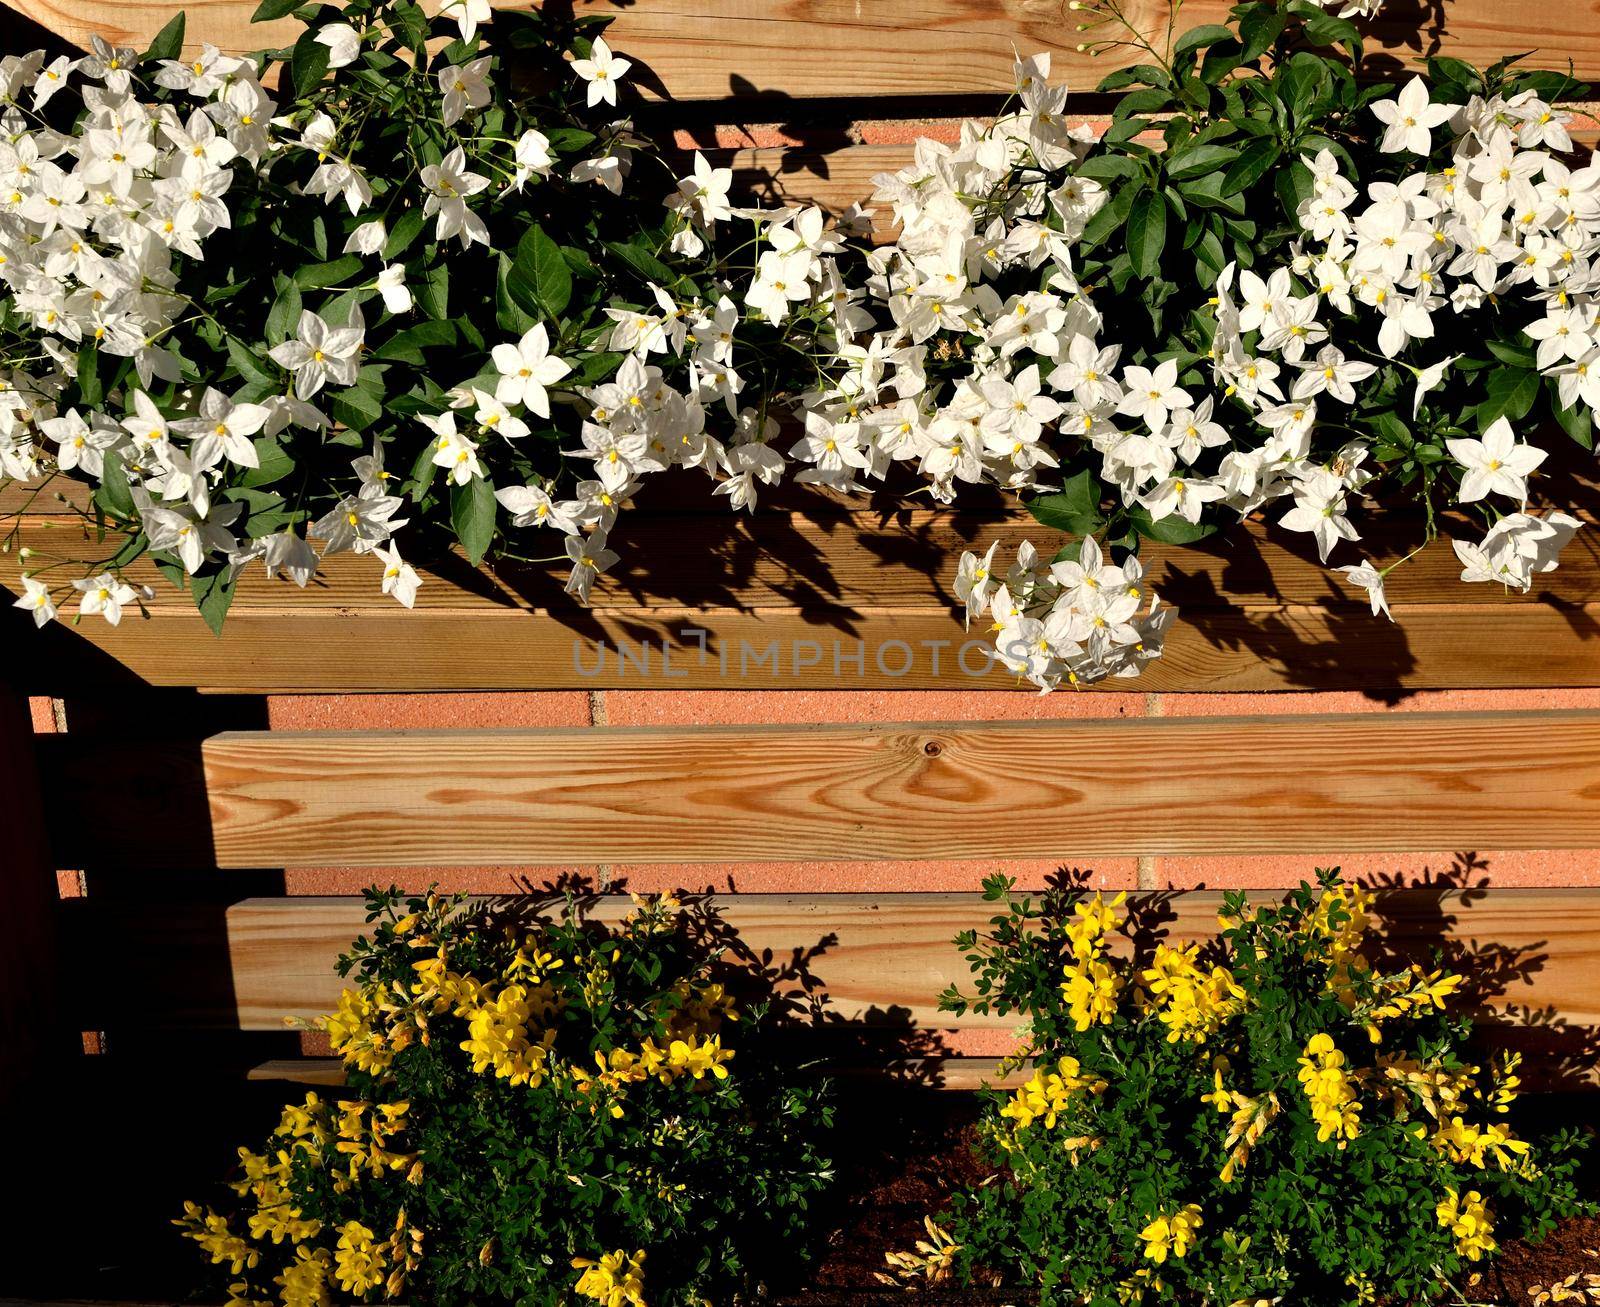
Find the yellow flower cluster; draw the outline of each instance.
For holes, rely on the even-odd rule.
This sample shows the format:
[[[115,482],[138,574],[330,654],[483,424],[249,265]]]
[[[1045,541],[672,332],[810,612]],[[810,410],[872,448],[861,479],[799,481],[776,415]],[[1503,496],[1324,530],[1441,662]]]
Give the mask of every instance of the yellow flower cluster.
[[[334,1012],[321,1018],[319,1024],[328,1034],[332,1048],[347,1064],[372,1075],[379,1075],[391,1065],[396,1049],[376,1024],[390,997],[386,987],[380,984],[369,989],[346,988],[341,992]]]
[[[1330,941],[1330,954],[1335,964],[1350,960],[1359,947],[1370,924],[1370,910],[1375,901],[1375,895],[1359,886],[1341,883],[1323,891],[1311,915],[1304,924],[1307,935],[1319,936]],[[1344,919],[1336,924],[1333,917],[1341,914]]]
[[[580,1296],[592,1299],[606,1307],[624,1307],[625,1303],[637,1307],[645,1307],[643,1269],[646,1253],[642,1250],[629,1254],[624,1249],[604,1254],[598,1261],[580,1258],[572,1259],[572,1267],[583,1271],[575,1287],[575,1292]]]
[[[1357,1005],[1351,992],[1346,990],[1342,996],[1347,1004],[1353,1006],[1355,1018],[1365,1023],[1368,1036],[1373,1044],[1380,1043],[1382,1038],[1378,1023],[1431,1010],[1443,1010],[1449,997],[1463,984],[1463,976],[1435,971],[1428,973],[1414,965],[1408,970],[1377,978],[1375,982],[1382,995],[1364,1005]]]
[[[1079,1061],[1067,1055],[1060,1060],[1058,1070],[1053,1072],[1039,1067],[1027,1082],[1015,1090],[1010,1100],[1000,1108],[1000,1115],[1015,1121],[1015,1129],[1022,1129],[1041,1119],[1046,1130],[1054,1128],[1060,1115],[1064,1114],[1073,1095],[1085,1091],[1091,1094],[1101,1094],[1107,1087],[1105,1080],[1082,1075]]]
[[[376,1243],[374,1231],[356,1220],[350,1220],[340,1227],[340,1237],[334,1253],[334,1273],[341,1289],[358,1297],[383,1282],[384,1278],[382,1251]]]
[[[620,1101],[628,1086],[654,1078],[665,1084],[685,1076],[699,1081],[709,1074],[720,1080],[729,1076],[725,1063],[734,1056],[734,1051],[722,1047],[720,1036],[708,1036],[702,1039],[691,1035],[685,1039],[673,1039],[664,1048],[652,1039],[645,1039],[638,1053],[619,1048],[607,1053],[602,1050],[595,1051],[596,1073],[575,1065],[569,1071],[580,1092],[603,1091],[612,1098],[608,1109],[614,1117],[621,1117],[624,1110]]]
[[[1243,1009],[1245,995],[1228,969],[1217,965],[1205,970],[1196,963],[1198,948],[1194,943],[1177,949],[1161,943],[1157,948],[1151,966],[1141,973],[1146,1003],[1157,1012],[1159,1020],[1168,1027],[1168,1042],[1186,1041],[1202,1044]]]
[[[1170,1214],[1159,1214],[1141,1230],[1139,1237],[1145,1242],[1144,1257],[1160,1265],[1170,1257],[1182,1259],[1196,1239],[1203,1222],[1200,1205],[1191,1203]]]
[[[1347,1058],[1326,1033],[1320,1033],[1311,1037],[1299,1062],[1298,1080],[1302,1084],[1318,1129],[1318,1139],[1324,1143],[1333,1138],[1341,1149],[1359,1134],[1359,1115],[1361,1108],[1352,1077],[1347,1072]]]
[[[1122,977],[1106,960],[1106,935],[1118,927],[1124,918],[1120,911],[1126,900],[1125,891],[1108,905],[1098,893],[1091,899],[1074,905],[1074,919],[1067,927],[1068,941],[1074,960],[1065,970],[1061,990],[1077,1030],[1083,1031],[1094,1025],[1112,1021],[1124,982]]]
[[[1220,1072],[1218,1093],[1206,1097],[1223,1113],[1231,1112],[1229,1131],[1224,1144],[1230,1154],[1218,1176],[1223,1184],[1231,1183],[1239,1171],[1245,1167],[1251,1152],[1282,1109],[1276,1092],[1251,1097],[1236,1091],[1220,1090]]]
[[[233,1231],[226,1217],[192,1202],[184,1202],[185,1215],[174,1223],[185,1229],[185,1237],[194,1241],[215,1265],[228,1265],[230,1273],[236,1275],[257,1265],[260,1258],[259,1251],[246,1239]]]
[[[1454,1188],[1448,1188],[1444,1199],[1437,1205],[1436,1213],[1439,1224],[1450,1230],[1456,1241],[1457,1251],[1470,1261],[1477,1261],[1496,1250],[1492,1216],[1479,1191],[1471,1190],[1462,1198]]]
[[[312,1250],[304,1245],[296,1249],[296,1261],[274,1278],[281,1291],[283,1307],[331,1307],[332,1299],[328,1286],[332,1257],[327,1249]]]
[[[347,1182],[355,1182],[364,1172],[379,1177],[387,1171],[406,1169],[418,1165],[415,1155],[395,1151],[387,1145],[407,1128],[408,1102],[372,1104],[364,1100],[341,1100],[337,1105],[340,1116],[337,1126],[336,1153],[347,1159]]]
[[[539,1028],[554,1010],[553,993],[545,986],[530,987],[515,981],[498,988],[487,984],[462,1012],[468,1023],[468,1036],[459,1046],[473,1057],[473,1072],[481,1074],[487,1071],[513,1084],[537,1088],[547,1078],[550,1053],[556,1033],[553,1027]]]
[[[1469,1163],[1482,1170],[1491,1157],[1499,1169],[1510,1171],[1518,1165],[1518,1159],[1526,1157],[1531,1152],[1529,1143],[1519,1139],[1504,1125],[1493,1123],[1481,1127],[1467,1122],[1460,1116],[1454,1116],[1440,1125],[1429,1140],[1433,1146],[1457,1164]]]

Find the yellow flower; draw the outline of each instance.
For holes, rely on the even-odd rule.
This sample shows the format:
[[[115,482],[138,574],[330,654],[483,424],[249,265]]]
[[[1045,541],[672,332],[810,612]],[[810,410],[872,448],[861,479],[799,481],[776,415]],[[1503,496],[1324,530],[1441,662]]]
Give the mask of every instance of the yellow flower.
[[[261,1254],[249,1241],[233,1232],[226,1217],[208,1209],[203,1209],[193,1202],[184,1202],[185,1216],[173,1222],[184,1229],[185,1236],[195,1242],[209,1257],[213,1264],[228,1265],[230,1274],[237,1275],[258,1265]]]
[[[1140,1233],[1139,1237],[1145,1242],[1144,1257],[1158,1264],[1164,1263],[1171,1256],[1181,1260],[1195,1241],[1202,1223],[1201,1210],[1198,1204],[1188,1204],[1171,1214],[1159,1214]]]
[[[1109,1023],[1115,1015],[1119,995],[1123,987],[1123,978],[1104,961],[1091,959],[1066,968],[1061,990],[1077,1030],[1083,1031],[1096,1024]]]
[[[1341,1150],[1359,1134],[1359,1114],[1361,1109],[1352,1079],[1345,1073],[1346,1058],[1326,1033],[1312,1036],[1299,1063],[1298,1079],[1304,1088],[1318,1131],[1318,1141],[1323,1142],[1334,1139]]]
[[[1479,1191],[1471,1190],[1462,1199],[1454,1188],[1448,1188],[1444,1199],[1437,1205],[1436,1213],[1439,1224],[1448,1229],[1455,1238],[1457,1251],[1471,1261],[1478,1261],[1482,1257],[1495,1251],[1497,1246],[1493,1236],[1493,1218]]]
[[[729,1074],[724,1063],[733,1057],[733,1051],[721,1048],[720,1036],[712,1036],[697,1044],[690,1040],[673,1040],[668,1049],[669,1065],[680,1074],[687,1074],[698,1080],[703,1079],[708,1072],[718,1079],[726,1079]]]
[[[491,1069],[497,1078],[507,1079],[511,1084],[537,1088],[546,1079],[549,1047],[554,1041],[554,1030],[544,1031],[535,1038],[530,1028],[549,1013],[552,1006],[548,990],[541,987],[531,989],[520,984],[508,984],[496,994],[491,986],[484,989],[478,1006],[466,1010],[469,1037],[459,1045],[473,1057],[473,1071],[480,1074]]]
[[[1073,1094],[1084,1089],[1091,1093],[1102,1093],[1106,1087],[1105,1081],[1083,1076],[1077,1058],[1062,1057],[1058,1073],[1037,1068],[1029,1081],[1015,1090],[1011,1098],[1000,1110],[1000,1115],[1014,1120],[1019,1130],[1042,1118],[1045,1129],[1054,1129],[1059,1115],[1064,1113]]]
[[[1168,1028],[1167,1042],[1183,1040],[1200,1044],[1243,1008],[1244,993],[1227,969],[1214,966],[1208,973],[1196,964],[1197,945],[1192,944],[1177,949],[1164,944],[1158,946],[1151,966],[1141,974],[1149,1005]]]
[[[593,1299],[605,1307],[622,1307],[625,1303],[637,1307],[645,1307],[642,1266],[646,1253],[642,1250],[629,1255],[622,1249],[603,1255],[598,1262],[575,1257],[570,1265],[584,1271],[574,1289],[581,1296]]]
[[[1480,1169],[1485,1169],[1486,1158],[1492,1157],[1500,1170],[1512,1170],[1517,1164],[1516,1159],[1530,1153],[1530,1144],[1515,1137],[1507,1126],[1496,1123],[1481,1127],[1465,1122],[1461,1116],[1454,1116],[1440,1126],[1430,1141],[1435,1148],[1449,1156],[1456,1163],[1468,1163]]]
[[[334,1012],[320,1019],[319,1023],[328,1034],[333,1051],[341,1056],[347,1064],[370,1074],[376,1074],[386,1069],[393,1061],[394,1051],[382,1032],[373,1027],[385,998],[384,988],[380,986],[370,994],[364,990],[347,988],[342,991]]]
[[[331,1254],[325,1249],[311,1250],[303,1246],[297,1249],[297,1259],[274,1279],[281,1290],[283,1307],[331,1307],[333,1300],[327,1285]]]
[[[358,1296],[381,1283],[384,1277],[381,1250],[374,1244],[374,1232],[356,1220],[350,1220],[340,1227],[341,1234],[335,1254],[335,1274],[341,1289]]]

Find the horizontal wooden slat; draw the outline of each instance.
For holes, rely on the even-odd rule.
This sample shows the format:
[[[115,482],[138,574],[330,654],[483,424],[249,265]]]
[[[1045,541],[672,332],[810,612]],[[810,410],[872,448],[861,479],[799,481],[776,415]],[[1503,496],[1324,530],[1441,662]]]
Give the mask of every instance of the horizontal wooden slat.
[[[356,899],[247,899],[224,909],[142,903],[74,903],[67,924],[120,983],[88,986],[83,1019],[130,1026],[213,1026],[259,1030],[283,1029],[284,1017],[311,1019],[333,1007],[341,985],[332,964],[365,929],[363,904]],[[1438,887],[1385,892],[1379,903],[1380,939],[1402,954],[1426,956],[1437,946],[1450,964],[1467,972],[1501,1041],[1522,1045],[1540,1039],[1545,1083],[1560,1084],[1564,1076],[1591,1078],[1600,1026],[1600,891],[1579,889],[1471,890]],[[897,895],[722,895],[713,901],[744,947],[778,967],[804,956],[807,979],[825,986],[829,1020],[913,1029],[1010,1030],[1013,1019],[973,1013],[961,1018],[937,1010],[936,997],[946,986],[968,982],[965,963],[952,942],[959,930],[982,928],[997,909],[976,894],[905,894]],[[1220,894],[1198,891],[1164,897],[1159,930],[1172,944],[1214,935]],[[596,902],[595,920],[614,920],[632,908],[631,900],[617,896]]]
[[[115,791],[96,783],[105,766],[99,739],[68,735],[40,740],[56,859],[63,866],[467,865],[963,858],[1430,850],[1600,847],[1600,711],[1572,711],[902,725],[891,726],[642,728],[404,732],[228,732],[195,744],[148,744]],[[83,821],[81,796],[95,793],[95,821]]]
[[[1028,1079],[1029,1071],[1012,1069],[1007,1075],[1000,1075],[1001,1059],[992,1057],[931,1056],[897,1060],[875,1067],[829,1068],[829,1073],[853,1077],[884,1076],[900,1077],[950,1091],[970,1091],[988,1087],[1008,1087]],[[283,1082],[337,1088],[347,1083],[344,1065],[338,1058],[308,1058],[271,1059],[248,1069],[247,1080],[261,1082]]]
[[[585,612],[560,593],[560,570],[511,564],[480,572],[451,556],[427,569],[417,611],[408,614],[379,593],[372,560],[340,555],[306,591],[252,572],[242,583],[220,645],[184,595],[142,561],[129,574],[155,587],[151,622],[132,615],[116,630],[97,619],[35,635],[28,618],[0,602],[0,632],[38,654],[13,670],[22,688],[36,692],[135,682],[236,690],[400,690],[658,686],[667,688],[928,687],[1007,689],[1013,678],[987,671],[987,658],[949,605],[959,553],[998,540],[1006,555],[1027,538],[1052,551],[1059,539],[1022,513],[909,509],[854,510],[820,499],[805,510],[736,515],[629,513],[616,534],[624,561],[596,587],[594,609]],[[1155,588],[1180,611],[1163,658],[1137,680],[1107,682],[1105,690],[1551,686],[1600,684],[1600,534],[1580,531],[1556,571],[1540,575],[1529,595],[1461,584],[1449,543],[1438,540],[1389,578],[1397,625],[1376,616],[1291,535],[1252,523],[1201,549],[1151,546],[1144,557]],[[75,521],[46,517],[26,519],[20,540],[36,552],[26,566],[50,571],[65,582],[108,551]],[[1419,539],[1415,521],[1375,514],[1366,546],[1380,562],[1399,557]],[[19,555],[0,555],[0,587],[18,590]]]
[[[852,0],[796,0],[780,6],[760,0],[650,0],[624,5],[605,0],[578,3],[578,12],[616,15],[610,42],[637,62],[628,79],[651,98],[771,100],[776,114],[787,97],[918,96],[1008,92],[1014,52],[1052,51],[1055,76],[1082,90],[1114,68],[1147,58],[1131,45],[1095,56],[1078,52],[1077,16],[1060,0],[887,0],[865,7]],[[1551,5],[1534,0],[1458,0],[1419,34],[1419,10],[1402,6],[1372,27],[1370,67],[1377,73],[1411,64],[1425,40],[1428,53],[1450,54],[1485,66],[1509,51],[1541,50],[1544,63],[1563,67],[1570,57],[1580,78],[1600,76],[1600,25],[1594,0]],[[15,9],[66,40],[83,45],[97,32],[143,49],[167,16],[167,9],[137,0],[12,0]],[[198,0],[187,5],[189,41],[207,41],[241,53],[289,40],[297,29],[287,22],[251,26],[252,0]],[[1151,40],[1162,41],[1169,9],[1164,0],[1134,0],[1123,9]],[[1183,8],[1183,26],[1223,21],[1228,0],[1193,0]]]

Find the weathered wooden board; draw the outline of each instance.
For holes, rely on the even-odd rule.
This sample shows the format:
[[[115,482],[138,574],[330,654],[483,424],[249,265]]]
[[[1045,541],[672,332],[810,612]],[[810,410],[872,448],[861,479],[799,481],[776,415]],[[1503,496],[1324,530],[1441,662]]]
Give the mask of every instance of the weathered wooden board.
[[[222,909],[84,901],[73,927],[74,947],[91,947],[123,980],[117,986],[89,985],[83,1017],[111,1027],[182,1026],[282,1030],[285,1017],[311,1019],[332,1008],[341,986],[332,963],[365,928],[363,904],[353,899],[250,898]],[[1468,973],[1503,1041],[1544,1040],[1550,1077],[1591,1074],[1600,1022],[1600,896],[1595,890],[1430,888],[1386,894],[1378,911],[1387,943],[1399,951],[1425,955],[1437,945],[1450,964]],[[935,997],[948,986],[968,981],[966,963],[951,941],[960,930],[982,928],[997,909],[974,894],[901,894],[897,895],[730,895],[713,900],[746,949],[795,984],[795,959],[826,991],[825,1020],[913,1030],[1010,1030],[1012,1018],[939,1012]],[[1201,891],[1163,897],[1158,930],[1174,943],[1213,936],[1220,894]],[[614,920],[634,906],[627,898],[604,898],[595,907],[596,920]]]
[[[47,739],[42,755],[54,846],[65,865],[251,868],[313,865],[388,866],[979,858],[1003,852],[1013,858],[1424,850],[1600,847],[1600,711],[1034,722],[1016,724],[567,729],[440,732],[227,732],[198,743],[145,746],[139,767],[113,793],[93,784],[104,757],[95,737]],[[84,822],[78,796],[96,793],[96,821]]]
[[[1076,89],[1091,89],[1109,70],[1147,58],[1130,46],[1097,56],[1078,52],[1080,16],[1063,0],[885,0],[867,7],[850,0],[668,0],[579,0],[578,12],[615,15],[610,42],[636,62],[628,78],[649,97],[682,100],[737,98],[771,117],[788,116],[793,99],[844,96],[940,96],[1010,92],[1014,53],[1052,52],[1055,75]],[[1509,51],[1538,50],[1545,65],[1564,67],[1570,57],[1579,78],[1600,76],[1600,7],[1592,0],[1541,3],[1537,0],[1460,0],[1439,12],[1400,3],[1372,29],[1369,64],[1374,72],[1393,71],[1426,54],[1445,53],[1485,66]],[[176,7],[135,0],[9,0],[13,8],[63,39],[84,46],[95,33],[143,49]],[[187,8],[189,42],[209,41],[228,51],[245,52],[280,44],[297,30],[289,22],[251,25],[254,0],[191,0]],[[1136,27],[1152,40],[1162,41],[1169,9],[1163,0],[1133,0],[1122,7]],[[1228,0],[1190,0],[1181,15],[1184,27],[1225,20]]]

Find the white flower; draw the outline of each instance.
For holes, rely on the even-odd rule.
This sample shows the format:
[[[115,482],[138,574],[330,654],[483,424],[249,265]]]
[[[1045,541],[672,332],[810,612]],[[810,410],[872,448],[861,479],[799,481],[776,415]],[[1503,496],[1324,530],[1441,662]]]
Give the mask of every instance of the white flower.
[[[464,249],[476,242],[489,244],[489,232],[481,217],[471,212],[465,201],[489,186],[489,178],[467,171],[464,148],[456,146],[438,164],[422,167],[419,176],[428,193],[424,206],[424,216],[438,215],[434,237],[441,242],[455,235]]]
[[[308,399],[322,389],[328,380],[345,387],[354,382],[359,368],[358,359],[365,331],[357,327],[332,327],[315,312],[302,309],[295,338],[269,350],[269,357],[294,374],[296,394],[302,399]]]
[[[1466,469],[1458,497],[1461,503],[1477,502],[1490,493],[1497,493],[1523,502],[1527,497],[1526,477],[1546,459],[1547,453],[1530,445],[1517,443],[1507,418],[1501,416],[1485,431],[1481,439],[1447,439],[1445,443],[1452,457]]]
[[[504,404],[522,404],[539,417],[550,418],[551,411],[546,388],[564,378],[571,370],[570,364],[549,354],[549,338],[545,324],[539,323],[524,334],[516,344],[504,343],[493,347],[491,357],[500,377],[494,394]]]
[[[117,626],[122,621],[124,606],[138,599],[138,593],[134,588],[119,580],[112,573],[103,573],[98,576],[72,582],[81,595],[78,611],[81,616],[101,614],[110,625]]]
[[[349,24],[329,24],[317,30],[313,39],[329,49],[329,69],[338,69],[353,63],[360,53],[361,34]]]
[[[616,105],[616,84],[632,66],[631,61],[613,55],[603,38],[598,37],[593,41],[590,58],[573,60],[572,67],[577,76],[587,83],[587,104],[591,108],[601,102]]]
[[[405,266],[398,262],[386,266],[377,278],[376,285],[389,312],[393,314],[400,314],[410,311],[413,306],[413,297],[405,282]]]
[[[388,235],[385,223],[379,218],[360,224],[347,239],[343,247],[343,252],[348,253],[354,252],[369,256],[379,253],[386,244]]]
[[[1447,122],[1455,111],[1451,105],[1430,105],[1427,86],[1420,76],[1414,76],[1395,99],[1384,99],[1374,102],[1370,107],[1375,117],[1387,127],[1378,147],[1385,152],[1409,151],[1419,155],[1427,155],[1431,149],[1431,129]]]
[[[442,15],[450,18],[457,23],[463,42],[471,42],[476,32],[478,24],[489,20],[492,12],[490,0],[446,0],[440,11]]]
[[[1280,524],[1289,530],[1309,532],[1314,535],[1322,562],[1326,562],[1334,545],[1341,539],[1354,540],[1360,537],[1346,516],[1346,487],[1338,477],[1323,469],[1316,469],[1295,487],[1295,506],[1280,519]]]
[[[372,554],[382,562],[384,569],[382,584],[382,593],[392,596],[407,609],[413,609],[421,580],[416,571],[400,557],[397,546],[391,544],[385,549],[374,549]]]
[[[41,628],[57,616],[57,608],[53,602],[49,588],[34,578],[24,574],[21,579],[25,594],[13,603],[13,607],[32,612],[36,626]]]
[[[582,604],[588,605],[592,584],[597,576],[610,568],[618,559],[618,555],[606,547],[606,531],[597,529],[587,536],[569,535],[565,541],[565,550],[574,565],[565,588],[566,593],[575,595]]]
[[[452,127],[467,111],[482,108],[490,102],[491,94],[487,79],[491,58],[484,56],[461,65],[447,65],[437,73],[437,81],[442,97],[442,121],[446,127]]]
[[[573,502],[557,503],[542,487],[531,485],[496,488],[496,500],[512,515],[512,524],[517,527],[538,526],[550,526],[568,535],[576,535],[580,529],[577,513],[578,505]]]
[[[1124,392],[1115,410],[1123,415],[1142,419],[1152,431],[1159,431],[1168,426],[1171,410],[1193,407],[1189,393],[1177,385],[1177,364],[1170,359],[1160,363],[1152,370],[1135,364],[1125,368],[1122,377]]]
[[[1370,601],[1372,614],[1376,615],[1381,611],[1392,623],[1393,619],[1385,592],[1385,576],[1369,558],[1358,565],[1347,565],[1334,569],[1345,574],[1350,583],[1363,589]]]
[[[457,485],[465,485],[473,479],[484,476],[483,469],[477,458],[478,445],[457,431],[454,412],[448,411],[437,416],[419,414],[417,418],[435,434],[431,463],[446,469],[452,482]]]

